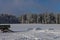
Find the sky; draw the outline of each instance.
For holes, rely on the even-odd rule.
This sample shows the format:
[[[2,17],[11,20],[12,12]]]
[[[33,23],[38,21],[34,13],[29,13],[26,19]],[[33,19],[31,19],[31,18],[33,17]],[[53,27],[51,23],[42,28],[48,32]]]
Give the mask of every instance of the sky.
[[[17,15],[19,15],[27,13],[39,13],[50,12],[54,12],[59,13],[60,11],[60,0],[0,0],[0,13],[7,13]]]

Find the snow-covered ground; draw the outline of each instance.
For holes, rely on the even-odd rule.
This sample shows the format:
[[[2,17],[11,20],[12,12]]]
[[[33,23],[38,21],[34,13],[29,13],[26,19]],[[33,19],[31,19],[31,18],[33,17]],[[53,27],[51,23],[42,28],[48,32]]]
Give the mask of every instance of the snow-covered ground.
[[[60,25],[58,24],[11,24],[10,23],[11,27],[10,29],[14,31],[18,31],[19,32],[9,33],[1,33],[0,31],[0,40],[60,40]],[[0,23],[0,25],[1,25],[1,24]]]

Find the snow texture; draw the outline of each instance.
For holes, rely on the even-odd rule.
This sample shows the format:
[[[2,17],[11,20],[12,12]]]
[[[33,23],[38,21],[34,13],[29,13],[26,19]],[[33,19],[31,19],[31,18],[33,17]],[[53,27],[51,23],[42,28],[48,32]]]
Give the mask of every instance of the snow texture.
[[[14,31],[15,31],[17,32],[4,33],[0,32],[0,40],[60,40],[60,26],[59,28],[60,25],[58,24],[11,24],[10,23],[11,27],[10,29]],[[1,24],[0,23],[0,25],[1,25]]]

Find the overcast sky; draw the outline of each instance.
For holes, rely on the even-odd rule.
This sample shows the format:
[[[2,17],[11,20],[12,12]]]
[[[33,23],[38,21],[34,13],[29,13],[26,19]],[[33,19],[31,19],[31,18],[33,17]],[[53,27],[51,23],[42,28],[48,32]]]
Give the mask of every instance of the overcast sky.
[[[60,12],[60,0],[0,0],[0,13],[9,13],[13,14],[18,15],[26,13],[31,13],[29,12],[36,13],[42,13],[47,11],[50,12]]]

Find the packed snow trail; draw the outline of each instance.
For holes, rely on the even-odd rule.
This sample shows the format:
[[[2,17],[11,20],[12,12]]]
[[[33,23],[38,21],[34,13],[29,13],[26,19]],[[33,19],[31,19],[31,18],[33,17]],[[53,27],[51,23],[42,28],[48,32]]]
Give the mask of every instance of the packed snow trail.
[[[33,30],[26,32],[22,32],[10,33],[0,33],[0,40],[60,40],[60,32],[56,33],[56,31],[50,30],[50,32],[45,30],[44,29],[45,32],[40,31],[42,30],[38,31],[40,30],[36,31],[37,30],[34,31]]]
[[[47,24],[49,25],[45,24],[11,24],[11,30],[15,31],[19,31],[21,32],[16,32],[12,33],[14,32],[8,33],[1,33],[0,31],[0,40],[60,40],[60,23],[59,25],[53,24]],[[27,31],[27,29],[28,29],[28,30]]]

